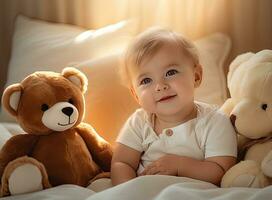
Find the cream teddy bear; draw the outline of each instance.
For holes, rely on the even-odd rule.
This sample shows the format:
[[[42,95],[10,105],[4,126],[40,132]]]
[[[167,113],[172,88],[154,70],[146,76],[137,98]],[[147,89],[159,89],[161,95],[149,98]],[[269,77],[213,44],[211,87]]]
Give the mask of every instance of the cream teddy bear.
[[[272,184],[272,50],[264,50],[255,54],[253,53],[246,53],[239,56],[231,63],[228,75],[228,87],[230,91],[231,98],[226,101],[222,108],[223,111],[229,115],[233,125],[238,135],[238,158],[240,162],[227,171],[222,179],[221,186],[224,187],[253,187],[255,188],[264,187]]]

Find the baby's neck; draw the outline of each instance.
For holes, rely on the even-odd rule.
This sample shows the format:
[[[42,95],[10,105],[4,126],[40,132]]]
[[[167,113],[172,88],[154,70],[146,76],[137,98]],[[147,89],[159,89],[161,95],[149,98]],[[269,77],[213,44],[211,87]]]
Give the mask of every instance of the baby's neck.
[[[157,135],[161,134],[163,129],[170,128],[177,126],[186,122],[192,119],[197,117],[197,108],[195,104],[194,105],[191,109],[188,109],[188,111],[184,111],[183,113],[179,113],[175,115],[171,116],[161,116],[155,115],[154,128],[154,129],[157,134]]]

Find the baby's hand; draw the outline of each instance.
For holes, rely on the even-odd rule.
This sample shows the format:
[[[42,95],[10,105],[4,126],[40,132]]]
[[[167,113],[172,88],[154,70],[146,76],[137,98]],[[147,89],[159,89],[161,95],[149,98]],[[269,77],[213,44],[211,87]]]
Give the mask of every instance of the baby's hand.
[[[164,156],[155,161],[146,167],[144,171],[140,174],[140,176],[145,175],[153,175],[157,174],[162,175],[171,175],[176,176],[178,173],[177,163],[176,163],[178,158],[176,155],[168,154]]]

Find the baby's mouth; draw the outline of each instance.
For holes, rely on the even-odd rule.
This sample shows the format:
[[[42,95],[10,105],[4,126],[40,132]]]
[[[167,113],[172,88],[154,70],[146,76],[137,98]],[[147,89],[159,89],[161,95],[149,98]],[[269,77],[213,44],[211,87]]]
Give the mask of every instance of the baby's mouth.
[[[168,95],[170,96],[165,96],[158,100],[158,102],[163,102],[171,99],[177,96],[178,95]]]

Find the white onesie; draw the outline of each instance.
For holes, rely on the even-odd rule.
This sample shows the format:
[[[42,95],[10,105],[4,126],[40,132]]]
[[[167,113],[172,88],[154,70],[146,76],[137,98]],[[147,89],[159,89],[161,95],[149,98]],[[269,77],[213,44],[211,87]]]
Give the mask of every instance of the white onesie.
[[[171,128],[164,129],[161,134],[157,135],[153,129],[152,120],[154,115],[150,115],[142,109],[138,109],[131,115],[122,128],[116,141],[140,152],[142,154],[137,174],[141,173],[145,167],[166,154],[172,154],[190,157],[200,160],[204,160],[206,158],[216,156],[230,156],[237,157],[237,140],[235,131],[228,117],[214,106],[205,103],[195,102],[197,106],[197,117],[179,125]]]

